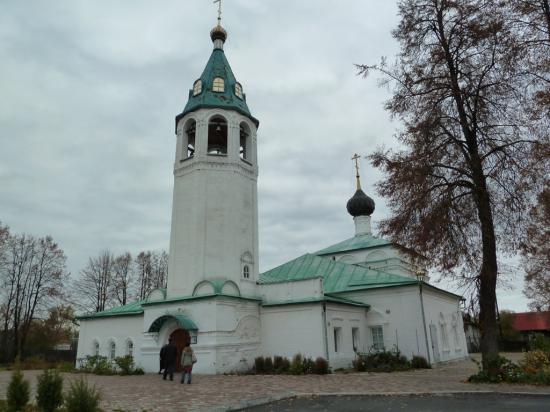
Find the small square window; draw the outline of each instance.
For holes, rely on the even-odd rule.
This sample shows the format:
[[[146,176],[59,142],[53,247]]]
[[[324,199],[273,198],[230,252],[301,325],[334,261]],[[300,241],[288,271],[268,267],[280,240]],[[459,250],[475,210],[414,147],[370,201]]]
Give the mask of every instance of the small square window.
[[[224,79],[220,77],[216,77],[213,81],[213,89],[211,89],[215,92],[224,92]]]

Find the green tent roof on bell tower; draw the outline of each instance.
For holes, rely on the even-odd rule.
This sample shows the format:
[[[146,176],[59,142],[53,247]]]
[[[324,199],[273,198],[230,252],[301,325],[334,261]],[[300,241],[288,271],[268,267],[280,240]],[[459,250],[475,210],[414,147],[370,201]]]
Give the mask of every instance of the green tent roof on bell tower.
[[[249,118],[258,126],[260,121],[253,117],[246,103],[246,96],[243,91],[240,98],[237,94],[236,89],[237,81],[226,58],[223,47],[227,35],[224,29],[219,24],[210,33],[211,38],[214,43],[214,48],[210,57],[199,79],[195,80],[192,86],[199,80],[201,81],[201,91],[195,94],[193,88],[189,91],[189,99],[182,112],[176,118],[176,125],[180,118],[191,112],[195,111],[202,108],[219,108],[229,110],[234,110]],[[224,81],[224,91],[213,91],[214,78],[222,78]]]

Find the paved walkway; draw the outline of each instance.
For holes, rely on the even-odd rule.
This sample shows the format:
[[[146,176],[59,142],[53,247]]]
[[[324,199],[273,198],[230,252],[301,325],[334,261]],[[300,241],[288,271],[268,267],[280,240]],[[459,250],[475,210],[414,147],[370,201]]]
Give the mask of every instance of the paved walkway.
[[[409,394],[477,392],[524,393],[550,394],[550,387],[502,384],[498,385],[465,383],[465,379],[478,369],[470,359],[440,366],[431,370],[420,370],[390,373],[364,373],[336,374],[321,376],[312,375],[304,376],[256,376],[194,375],[192,385],[180,385],[179,376],[173,381],[164,381],[157,373],[131,377],[65,374],[65,387],[69,387],[67,381],[72,381],[83,375],[103,393],[102,407],[107,411],[199,411],[208,410],[221,411],[234,409],[295,395],[314,394]],[[0,372],[0,398],[4,398],[11,372]],[[34,391],[36,377],[41,371],[24,371],[26,378],[30,380]]]

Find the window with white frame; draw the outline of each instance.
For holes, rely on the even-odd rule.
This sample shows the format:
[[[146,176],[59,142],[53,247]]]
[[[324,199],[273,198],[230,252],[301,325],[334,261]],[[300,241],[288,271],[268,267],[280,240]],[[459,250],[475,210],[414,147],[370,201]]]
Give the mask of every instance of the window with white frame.
[[[245,279],[249,279],[250,278],[249,267],[248,265],[244,265],[243,270],[243,276]]]
[[[374,326],[370,328],[371,332],[373,345],[371,346],[376,350],[384,350],[384,343],[383,330],[382,326]]]
[[[199,80],[196,80],[193,86],[193,96],[195,96],[201,93],[202,91],[202,82],[199,78]]]
[[[358,351],[359,345],[359,328],[357,327],[352,327],[352,339],[353,351],[356,352]]]
[[[243,92],[242,87],[240,83],[236,83],[235,86],[235,93],[238,98],[242,99],[243,97]]]
[[[216,77],[213,81],[213,86],[212,90],[215,92],[224,92],[224,79],[220,77]]]
[[[112,341],[110,342],[109,351],[109,358],[113,361],[116,355],[116,345],[114,341]]]
[[[131,356],[133,356],[133,341],[130,339],[128,339],[126,345],[126,355]]]
[[[338,353],[341,346],[341,328],[339,327],[334,327],[334,352]]]

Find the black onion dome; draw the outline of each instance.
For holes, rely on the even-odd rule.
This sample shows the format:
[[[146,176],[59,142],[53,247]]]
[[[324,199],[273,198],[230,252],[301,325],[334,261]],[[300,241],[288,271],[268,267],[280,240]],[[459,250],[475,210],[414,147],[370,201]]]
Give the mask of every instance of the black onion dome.
[[[219,24],[213,28],[210,33],[211,40],[214,41],[218,39],[222,40],[222,42],[225,42],[227,38],[227,33],[225,29],[220,25]]]
[[[352,198],[349,199],[346,206],[348,211],[353,217],[362,216],[370,216],[374,212],[375,208],[375,203],[373,199],[368,196],[359,188],[355,193]]]

